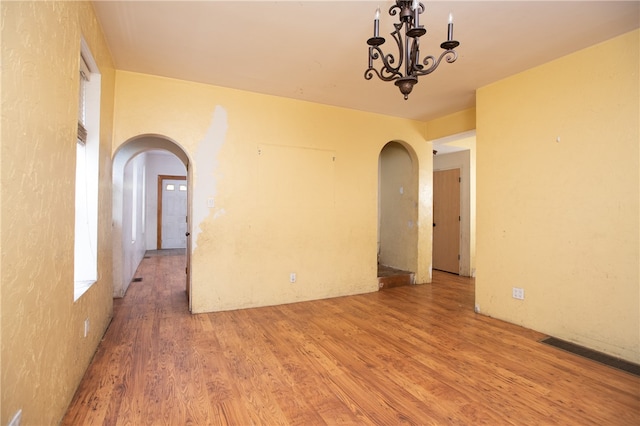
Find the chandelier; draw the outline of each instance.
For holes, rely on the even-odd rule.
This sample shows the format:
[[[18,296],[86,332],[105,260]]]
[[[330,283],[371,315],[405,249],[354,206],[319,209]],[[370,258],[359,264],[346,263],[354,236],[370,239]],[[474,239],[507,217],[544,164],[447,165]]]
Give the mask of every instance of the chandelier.
[[[386,42],[384,38],[379,36],[379,29],[380,7],[376,11],[374,21],[374,36],[368,39],[369,50],[368,67],[364,74],[365,80],[373,79],[374,72],[382,81],[393,81],[407,100],[414,85],[418,83],[418,77],[432,73],[444,58],[449,63],[453,63],[457,58],[457,54],[454,49],[461,44],[453,39],[453,21],[451,13],[449,17],[447,40],[439,45],[444,51],[437,59],[431,55],[425,57],[421,64],[419,46],[420,38],[428,31],[419,24],[419,17],[425,10],[424,5],[416,0],[396,0],[395,4],[389,8],[389,16],[399,15],[399,23],[394,23],[395,30],[391,34],[397,45],[398,51],[397,58],[392,54],[385,55],[379,47]],[[374,68],[374,61],[381,60],[380,69]],[[404,26],[404,40],[402,32]]]

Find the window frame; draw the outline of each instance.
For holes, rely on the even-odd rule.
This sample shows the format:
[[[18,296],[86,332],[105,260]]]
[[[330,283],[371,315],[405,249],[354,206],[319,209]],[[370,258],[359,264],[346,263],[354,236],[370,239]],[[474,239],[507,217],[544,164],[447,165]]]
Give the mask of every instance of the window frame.
[[[76,137],[76,157],[74,241],[74,301],[78,300],[98,279],[97,249],[98,241],[98,204],[99,170],[100,120],[101,76],[95,60],[85,40],[81,38],[81,46],[79,58],[78,86],[78,133]]]

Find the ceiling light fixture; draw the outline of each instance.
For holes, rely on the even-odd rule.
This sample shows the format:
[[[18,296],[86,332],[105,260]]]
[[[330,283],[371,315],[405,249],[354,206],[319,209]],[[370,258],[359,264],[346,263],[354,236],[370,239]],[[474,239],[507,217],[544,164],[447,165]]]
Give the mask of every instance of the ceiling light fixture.
[[[393,81],[407,100],[414,85],[418,83],[418,77],[432,73],[439,65],[443,58],[449,63],[453,63],[457,58],[457,54],[454,49],[461,44],[453,39],[453,21],[451,13],[449,17],[447,40],[441,43],[440,47],[445,50],[437,59],[431,55],[425,57],[422,63],[420,63],[419,41],[421,36],[426,33],[426,29],[419,24],[419,15],[425,11],[424,5],[416,0],[396,0],[395,4],[389,8],[389,16],[399,15],[399,23],[394,23],[395,30],[391,34],[398,47],[398,60],[391,54],[384,55],[380,47],[386,40],[379,36],[379,29],[380,7],[376,11],[374,21],[374,36],[368,39],[369,50],[368,67],[364,74],[365,80],[373,79],[374,72],[382,81]],[[374,68],[374,62],[379,59],[382,63],[379,69]],[[404,40],[401,30],[405,27]]]

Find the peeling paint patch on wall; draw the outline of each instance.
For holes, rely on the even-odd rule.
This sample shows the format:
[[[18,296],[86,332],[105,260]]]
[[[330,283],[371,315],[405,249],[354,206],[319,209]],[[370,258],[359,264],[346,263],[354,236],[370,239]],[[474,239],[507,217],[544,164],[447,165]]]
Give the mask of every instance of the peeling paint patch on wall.
[[[196,249],[198,236],[202,231],[200,225],[209,215],[212,208],[215,212],[215,218],[224,213],[224,210],[216,207],[215,202],[215,197],[217,193],[217,187],[216,173],[219,163],[219,154],[225,139],[228,127],[227,112],[224,108],[218,105],[214,110],[211,124],[203,140],[199,143],[194,155],[194,176],[192,213],[193,217],[194,231],[192,241],[192,251]]]

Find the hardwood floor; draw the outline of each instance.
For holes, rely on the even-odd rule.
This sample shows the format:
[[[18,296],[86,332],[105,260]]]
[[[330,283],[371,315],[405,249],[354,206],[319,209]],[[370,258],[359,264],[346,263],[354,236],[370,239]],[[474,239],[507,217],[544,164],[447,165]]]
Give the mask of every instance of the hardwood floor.
[[[144,259],[137,274],[144,281],[131,284],[126,297],[115,301],[114,318],[61,424],[66,425],[121,425],[296,424],[308,425],[361,424],[485,424],[640,425],[640,378],[537,342],[544,335],[474,313],[474,281],[435,271],[433,284],[399,287],[370,294],[262,308],[198,315],[188,314],[184,284],[184,256],[153,256]]]

